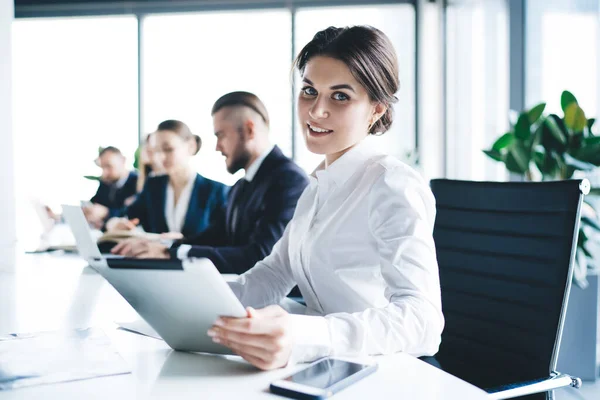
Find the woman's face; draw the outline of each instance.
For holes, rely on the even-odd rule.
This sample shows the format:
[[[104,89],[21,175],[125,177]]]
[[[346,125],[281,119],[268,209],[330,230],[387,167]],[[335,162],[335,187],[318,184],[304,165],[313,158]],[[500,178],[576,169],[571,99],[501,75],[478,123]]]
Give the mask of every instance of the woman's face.
[[[145,148],[147,159],[151,166],[152,170],[155,174],[161,174],[165,173],[162,159],[163,158],[161,153],[156,151],[158,145],[157,140],[156,134],[151,134],[148,139]]]
[[[193,155],[194,147],[191,140],[184,140],[178,135],[171,131],[157,131],[155,135],[156,139],[156,146],[153,148],[155,160],[162,165],[166,173],[170,175],[187,167],[191,156]]]
[[[305,66],[300,92],[298,96],[298,113],[299,121],[308,149],[313,153],[326,155],[328,163],[331,163],[367,136],[369,127],[385,110],[382,105],[374,104],[370,100],[367,92],[353,76],[348,67],[341,61],[327,56],[317,56],[310,59]]]

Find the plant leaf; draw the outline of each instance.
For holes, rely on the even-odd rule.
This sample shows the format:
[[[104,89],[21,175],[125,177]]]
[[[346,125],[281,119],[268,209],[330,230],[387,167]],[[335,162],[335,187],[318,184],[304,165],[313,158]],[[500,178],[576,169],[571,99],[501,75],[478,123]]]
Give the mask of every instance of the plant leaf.
[[[542,174],[546,174],[547,172],[546,157],[546,152],[544,147],[540,145],[537,145],[534,150],[532,157],[535,164]]]
[[[581,222],[585,225],[590,227],[596,230],[596,231],[600,231],[600,222],[594,219],[587,217],[581,217]]]
[[[141,148],[141,146],[137,148],[134,154],[134,157],[133,168],[139,171],[140,167]]]
[[[596,136],[592,136],[583,139],[583,146],[592,146],[600,144],[600,137]]]
[[[562,92],[561,97],[561,106],[562,110],[566,113],[566,110],[569,105],[573,103],[577,103],[577,101],[574,95],[570,92],[566,90]]]
[[[583,253],[589,258],[593,258],[592,254],[584,247],[582,245],[580,248]]]
[[[555,119],[560,117],[556,116],[551,116],[545,119],[544,124],[547,127],[550,134],[563,145],[566,145],[567,141],[567,138],[564,132],[560,128]]]
[[[574,157],[567,153],[564,153],[563,156],[564,163],[569,166],[573,167],[577,170],[586,171],[590,171],[596,168],[594,164],[574,158]]]
[[[530,138],[531,134],[530,130],[531,124],[530,124],[528,115],[525,113],[521,113],[519,117],[515,126],[515,134],[516,138],[523,140],[527,140]]]
[[[524,175],[526,171],[522,169],[515,159],[514,155],[510,152],[506,154],[505,167],[511,172],[521,175]]]
[[[596,120],[595,118],[590,118],[587,120],[587,124],[590,134],[593,134],[592,131],[593,126]]]
[[[587,121],[584,111],[581,109],[577,103],[572,103],[568,105],[565,111],[565,116],[564,121],[566,126],[573,130],[575,132],[581,132],[586,127]]]
[[[578,159],[583,161],[588,162],[597,166],[600,166],[600,145],[596,144],[590,145],[589,144],[581,147],[575,152],[574,157]],[[590,138],[585,138],[588,139]]]
[[[511,155],[515,165],[516,163],[516,168],[513,168],[512,172],[516,172],[525,173],[529,170],[529,163],[531,159],[531,154],[522,144],[517,142],[509,151],[507,155],[506,162],[508,169],[508,160]],[[513,164],[511,167],[515,167]]]
[[[528,115],[529,123],[532,124],[534,123],[541,117],[546,106],[546,103],[541,103],[529,110]]]
[[[499,138],[496,141],[492,146],[492,149],[498,151],[510,146],[514,142],[515,138],[516,137],[510,132],[503,135]]]
[[[100,181],[100,178],[102,177],[96,176],[85,175],[84,178],[89,180]]]
[[[483,150],[484,153],[489,157],[497,161],[504,162],[504,160],[503,156],[499,151],[492,149],[490,150]]]

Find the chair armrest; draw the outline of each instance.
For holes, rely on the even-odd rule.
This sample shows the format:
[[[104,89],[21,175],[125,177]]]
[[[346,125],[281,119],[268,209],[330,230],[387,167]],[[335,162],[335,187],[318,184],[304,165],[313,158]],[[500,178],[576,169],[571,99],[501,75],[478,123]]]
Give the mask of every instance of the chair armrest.
[[[568,375],[554,372],[550,377],[537,380],[513,384],[487,390],[490,399],[496,400],[507,399],[538,393],[545,392],[564,387],[570,386],[579,389],[582,384],[581,379],[576,377],[572,377]]]

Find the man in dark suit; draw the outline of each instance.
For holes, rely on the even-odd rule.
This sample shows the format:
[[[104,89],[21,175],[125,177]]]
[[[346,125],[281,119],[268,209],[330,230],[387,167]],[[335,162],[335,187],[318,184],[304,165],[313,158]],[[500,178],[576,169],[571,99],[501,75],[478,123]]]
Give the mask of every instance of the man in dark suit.
[[[169,258],[205,257],[211,259],[221,273],[243,273],[267,256],[282,235],[287,224],[292,218],[298,199],[308,183],[307,175],[277,147],[269,144],[269,118],[265,107],[257,96],[246,92],[232,92],[221,97],[213,106],[212,115],[217,144],[216,149],[225,156],[228,171],[232,174],[243,168],[246,176],[239,180],[230,191],[227,207],[222,221],[212,224],[207,230],[196,236],[177,241],[169,248],[158,243],[139,240],[124,241],[114,249],[114,253],[136,257]]]
[[[106,219],[121,210],[126,204],[126,200],[135,195],[138,176],[136,172],[129,172],[126,167],[126,160],[119,149],[110,146],[101,150],[97,162],[102,170],[99,187],[96,193],[90,200],[91,204],[83,207],[84,214],[89,222],[99,228],[103,226]]]

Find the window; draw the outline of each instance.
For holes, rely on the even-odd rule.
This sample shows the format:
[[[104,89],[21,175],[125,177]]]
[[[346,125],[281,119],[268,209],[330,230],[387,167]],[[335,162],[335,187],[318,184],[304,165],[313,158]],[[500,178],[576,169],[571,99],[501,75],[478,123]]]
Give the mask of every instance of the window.
[[[446,100],[447,120],[448,177],[455,179],[478,180],[504,180],[506,173],[503,165],[488,158],[481,150],[491,147],[496,138],[509,129],[509,91],[508,24],[506,2],[502,0],[488,0],[460,3],[447,6],[447,96]]]
[[[98,183],[84,179],[83,175],[100,175],[100,170],[94,163],[99,146],[113,145],[121,149],[131,162],[138,143],[137,102],[137,20],[132,17],[107,17],[16,20],[13,25],[13,70],[15,162],[18,204],[26,204],[29,196],[55,207],[65,202],[78,203],[82,199],[89,199],[95,192]],[[21,234],[31,231],[31,216],[35,213],[19,211],[18,229]]]
[[[527,2],[527,11],[526,53],[527,59],[526,78],[527,82],[526,93],[526,105],[531,106],[543,101],[547,103],[546,111],[562,115],[560,104],[560,96],[563,90],[569,90],[575,95],[588,117],[597,117],[599,113],[600,81],[598,77],[598,67],[600,24],[600,3],[595,0],[583,0],[575,2],[567,0],[550,0],[541,2]]]
[[[401,89],[397,95],[399,99],[395,106],[395,119],[391,129],[377,140],[381,148],[402,159],[415,145],[415,73],[414,69],[415,61],[415,11],[413,5],[380,5],[368,7],[340,7],[305,9],[298,9],[296,16],[295,48],[298,53],[305,44],[311,40],[315,33],[330,26],[336,27],[367,24],[379,29],[388,35],[394,46],[399,60],[399,68]],[[307,150],[299,128],[297,128],[296,143],[296,162],[307,171],[311,172],[324,157],[313,154]]]
[[[215,151],[215,140],[210,112],[213,104],[220,96],[231,91],[242,90],[254,93],[262,99],[268,109],[271,121],[271,138],[287,155],[291,157],[291,82],[290,78],[291,52],[291,16],[288,10],[261,11],[217,12],[197,14],[148,16],[143,23],[143,132],[152,132],[161,121],[168,119],[179,119],[186,123],[194,133],[203,139],[203,147],[196,158],[197,171],[209,178],[232,184],[241,176],[241,172],[234,176],[228,175],[223,157]]]

